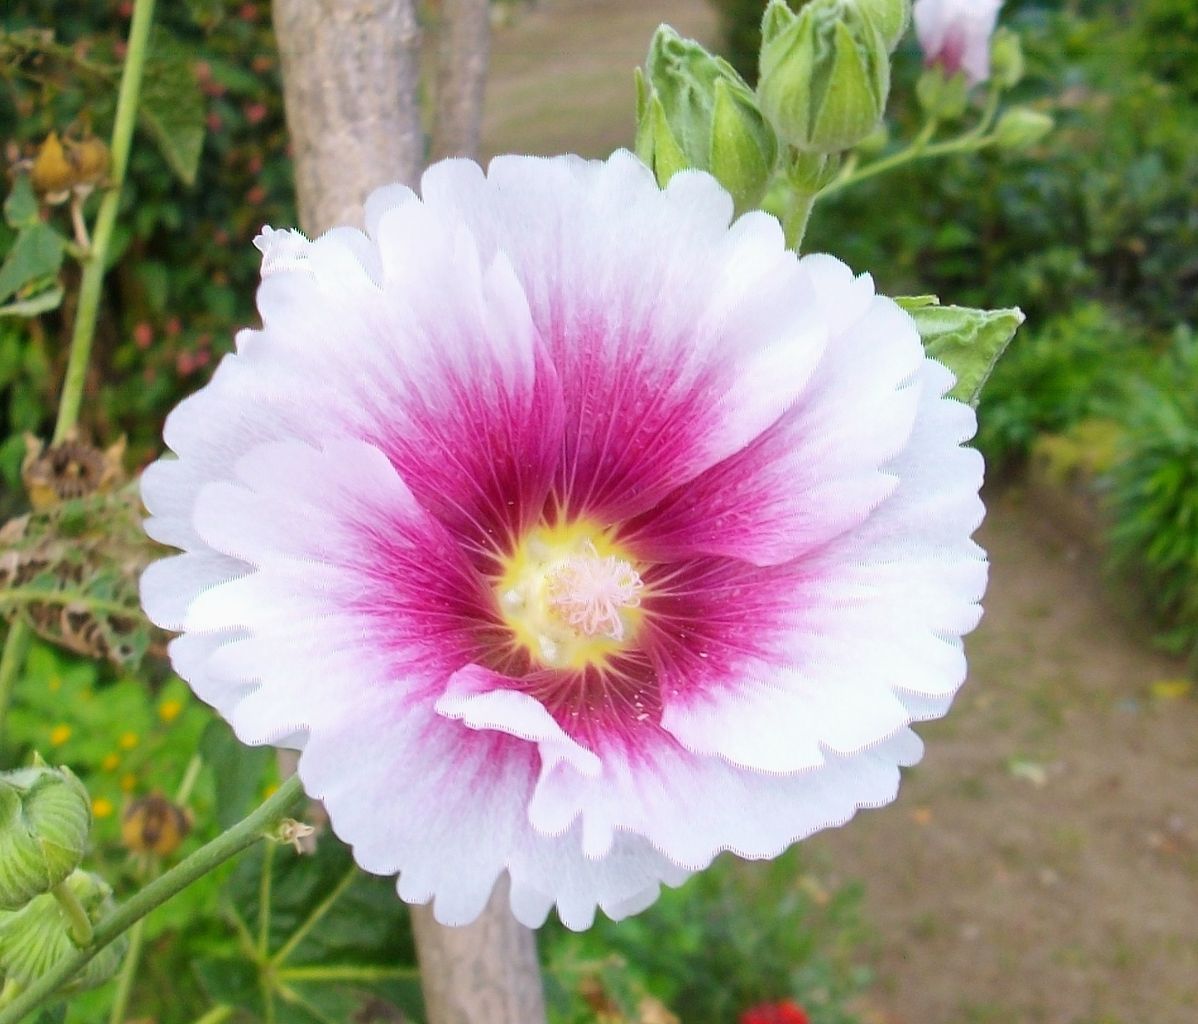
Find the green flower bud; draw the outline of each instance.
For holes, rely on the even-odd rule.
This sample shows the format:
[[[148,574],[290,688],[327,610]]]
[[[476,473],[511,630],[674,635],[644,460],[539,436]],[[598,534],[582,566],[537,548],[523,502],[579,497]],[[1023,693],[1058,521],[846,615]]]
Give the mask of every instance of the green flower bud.
[[[738,213],[756,206],[763,195],[777,156],[777,139],[757,108],[755,95],[729,63],[708,53],[699,43],[683,39],[668,26],[661,26],[652,40],[644,77],[638,73],[638,105],[637,154],[652,168],[663,187],[677,170],[696,168],[712,173],[732,194]]]
[[[764,18],[759,97],[762,110],[781,140],[804,152],[833,153],[849,149],[873,133],[882,118],[889,92],[890,72],[888,42],[866,0],[812,0],[795,16],[781,0],[772,0]]]
[[[994,131],[994,143],[1001,151],[1016,152],[1029,148],[1045,137],[1053,129],[1054,119],[1047,114],[1024,107],[1015,107],[1005,112],[999,120]]]
[[[967,110],[969,94],[969,81],[963,72],[948,73],[939,65],[931,65],[923,71],[916,83],[916,95],[922,109],[927,116],[942,121],[953,121],[959,119]]]
[[[1018,84],[1023,77],[1025,68],[1021,40],[1018,34],[1002,26],[996,31],[991,44],[991,77],[1001,88],[1008,89]]]
[[[7,981],[14,981],[22,987],[27,987],[44,975],[63,959],[78,951],[70,936],[71,920],[54,895],[48,893],[36,897],[20,910],[0,913],[0,972]],[[99,876],[76,870],[63,883],[83,908],[93,924],[114,908],[111,888]],[[66,991],[76,991],[96,987],[113,976],[121,963],[127,943],[123,936],[99,952],[70,984]]]
[[[33,767],[0,774],[0,910],[17,910],[37,895],[47,892],[68,877],[81,861],[86,847],[91,821],[90,799],[82,783],[66,768],[51,768],[38,758]]]
[[[858,6],[864,15],[871,19],[885,42],[888,53],[892,53],[909,27],[911,16],[911,0],[857,0]]]

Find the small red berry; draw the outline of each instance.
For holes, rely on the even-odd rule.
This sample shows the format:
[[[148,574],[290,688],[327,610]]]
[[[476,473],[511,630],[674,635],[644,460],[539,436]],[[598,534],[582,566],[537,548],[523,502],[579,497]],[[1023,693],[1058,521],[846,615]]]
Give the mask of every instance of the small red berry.
[[[134,342],[139,349],[144,350],[148,349],[154,341],[154,334],[152,326],[148,323],[143,321],[136,324],[132,333]]]

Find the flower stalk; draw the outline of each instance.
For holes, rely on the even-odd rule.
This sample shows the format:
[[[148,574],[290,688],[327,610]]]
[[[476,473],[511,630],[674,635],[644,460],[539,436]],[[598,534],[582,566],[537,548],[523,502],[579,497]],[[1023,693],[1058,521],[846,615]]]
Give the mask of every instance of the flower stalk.
[[[102,198],[84,265],[76,314],[53,441],[56,445],[64,440],[76,426],[94,337],[102,285],[128,161],[137,112],[155,0],[136,0],[133,11],[126,58],[119,87],[115,123],[112,137],[110,183]]]
[[[52,888],[52,893],[69,920],[69,929],[72,940],[79,948],[87,947],[93,940],[93,927],[85,909],[67,884],[62,882]]]
[[[199,849],[141,890],[94,925],[91,943],[64,959],[0,1010],[0,1024],[18,1024],[24,1016],[50,998],[106,946],[195,881],[259,841],[291,812],[303,791],[297,776],[284,781],[277,791],[246,818]]]
[[[932,141],[939,124],[935,118],[929,119],[909,146],[891,155],[842,174],[819,191],[818,198],[823,199],[840,192],[849,187],[917,160],[934,158],[978,151],[992,144],[995,138],[989,132],[998,109],[1001,89],[991,88],[981,117],[973,127],[956,137],[938,142]]]

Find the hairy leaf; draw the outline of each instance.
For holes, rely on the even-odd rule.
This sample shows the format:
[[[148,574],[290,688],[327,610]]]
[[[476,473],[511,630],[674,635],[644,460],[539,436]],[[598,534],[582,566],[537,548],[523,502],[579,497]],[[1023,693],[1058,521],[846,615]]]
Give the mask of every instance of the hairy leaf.
[[[947,366],[958,379],[950,395],[976,407],[982,389],[996,363],[1025,319],[1019,308],[987,310],[956,306],[940,306],[935,296],[916,296],[896,300],[914,319],[928,355]]]

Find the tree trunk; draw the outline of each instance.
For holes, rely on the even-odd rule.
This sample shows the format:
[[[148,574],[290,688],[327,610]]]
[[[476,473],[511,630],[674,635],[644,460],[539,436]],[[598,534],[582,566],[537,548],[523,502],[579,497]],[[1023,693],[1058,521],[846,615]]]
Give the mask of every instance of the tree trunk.
[[[274,0],[273,17],[282,66],[286,115],[293,151],[300,224],[309,234],[318,234],[337,224],[362,224],[362,203],[373,188],[398,181],[412,186],[417,182],[425,157],[419,102],[420,30],[414,0]]]
[[[432,160],[453,156],[476,157],[480,138],[490,45],[490,0],[443,0],[438,63],[436,106],[432,145]]]
[[[412,921],[422,969],[422,985],[429,1024],[541,1024],[546,1020],[534,934],[514,920],[508,907],[508,881],[506,875],[501,878],[484,913],[472,925],[450,928],[437,924],[429,906],[412,907]]]
[[[294,154],[297,199],[301,226],[312,237],[338,224],[362,224],[362,203],[373,187],[398,181],[414,187],[425,162],[419,103],[420,33],[414,0],[274,0],[273,17],[282,63],[285,108]],[[421,966],[428,1024],[543,1024],[545,1017],[534,935],[510,916],[505,875],[480,919],[469,927],[447,928],[436,923],[428,907],[413,907],[412,918]],[[439,154],[474,155],[477,146],[488,55],[489,25],[485,0],[446,0],[446,23],[440,59],[437,129]],[[285,771],[294,772],[294,762],[280,758]]]

